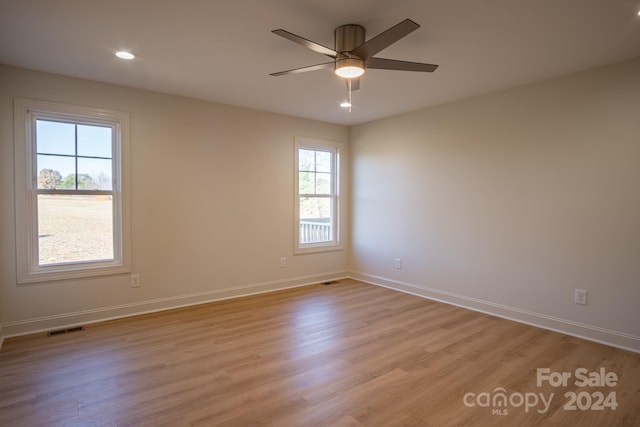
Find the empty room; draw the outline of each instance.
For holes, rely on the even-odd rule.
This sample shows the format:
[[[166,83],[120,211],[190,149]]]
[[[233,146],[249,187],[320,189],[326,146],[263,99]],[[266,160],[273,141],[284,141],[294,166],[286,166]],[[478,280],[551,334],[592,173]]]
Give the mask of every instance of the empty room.
[[[0,426],[41,426],[640,426],[640,0],[500,1],[354,1],[0,0]]]

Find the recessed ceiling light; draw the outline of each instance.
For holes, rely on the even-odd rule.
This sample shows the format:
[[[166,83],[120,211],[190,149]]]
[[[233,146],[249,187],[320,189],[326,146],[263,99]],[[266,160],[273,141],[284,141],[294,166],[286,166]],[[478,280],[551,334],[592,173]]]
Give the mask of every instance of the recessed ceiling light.
[[[116,56],[122,59],[128,59],[126,60],[134,59],[135,57],[135,55],[130,52],[126,51],[119,51],[115,53]]]
[[[352,107],[352,105],[349,101],[345,101],[340,104],[340,107],[344,108],[348,108]]]

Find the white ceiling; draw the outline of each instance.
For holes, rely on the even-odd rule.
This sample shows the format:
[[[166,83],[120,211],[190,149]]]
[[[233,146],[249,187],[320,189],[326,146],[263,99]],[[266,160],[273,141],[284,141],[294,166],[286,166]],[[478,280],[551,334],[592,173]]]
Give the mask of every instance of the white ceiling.
[[[620,61],[640,57],[640,0],[247,0],[0,0],[0,63],[10,65],[246,107],[343,124],[357,124],[471,96],[520,85]],[[361,90],[354,92],[354,107],[351,114],[337,105],[346,98],[346,85],[329,70],[277,77],[268,73],[324,62],[327,58],[270,32],[278,27],[333,48],[333,29],[348,22],[365,26],[368,39],[407,18],[416,21],[422,27],[375,56],[441,65],[434,73],[369,70],[361,80]],[[129,48],[138,58],[128,62],[113,57],[114,51]]]

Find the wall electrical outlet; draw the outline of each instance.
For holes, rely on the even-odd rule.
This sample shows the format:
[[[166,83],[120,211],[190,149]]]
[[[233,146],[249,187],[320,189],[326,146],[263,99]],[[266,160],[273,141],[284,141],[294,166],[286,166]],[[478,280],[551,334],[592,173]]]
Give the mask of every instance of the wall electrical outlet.
[[[400,258],[396,258],[395,261],[395,268],[398,269],[402,269],[403,267],[403,260]]]
[[[574,303],[577,304],[586,305],[587,295],[587,291],[585,290],[579,289],[575,289],[574,294]]]
[[[130,277],[130,285],[132,288],[135,287],[140,287],[140,275],[134,274],[133,273]]]
[[[280,260],[280,266],[281,268],[285,268],[287,264],[287,262],[286,257],[281,257]]]

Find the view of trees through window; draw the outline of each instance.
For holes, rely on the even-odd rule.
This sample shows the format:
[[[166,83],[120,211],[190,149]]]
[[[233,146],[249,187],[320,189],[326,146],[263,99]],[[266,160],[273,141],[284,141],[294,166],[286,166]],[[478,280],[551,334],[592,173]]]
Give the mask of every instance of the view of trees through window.
[[[37,119],[36,124],[36,146],[38,177],[38,189],[89,190],[112,190],[112,127]]]
[[[330,242],[334,239],[333,231],[334,223],[333,215],[334,207],[334,153],[330,150],[306,148],[300,147],[298,151],[298,185],[299,207],[299,244]]]
[[[75,174],[69,174],[63,180],[60,171],[49,169],[43,169],[39,171],[38,182],[38,189],[55,189],[76,190],[76,181],[78,185],[77,189],[85,190],[104,189],[110,188],[110,178],[103,173],[100,173],[97,177],[87,174],[80,174],[76,176]]]
[[[45,265],[91,261],[110,260],[114,258],[112,171],[112,128],[108,126],[61,121],[36,119],[37,202],[38,250],[39,265]]]

